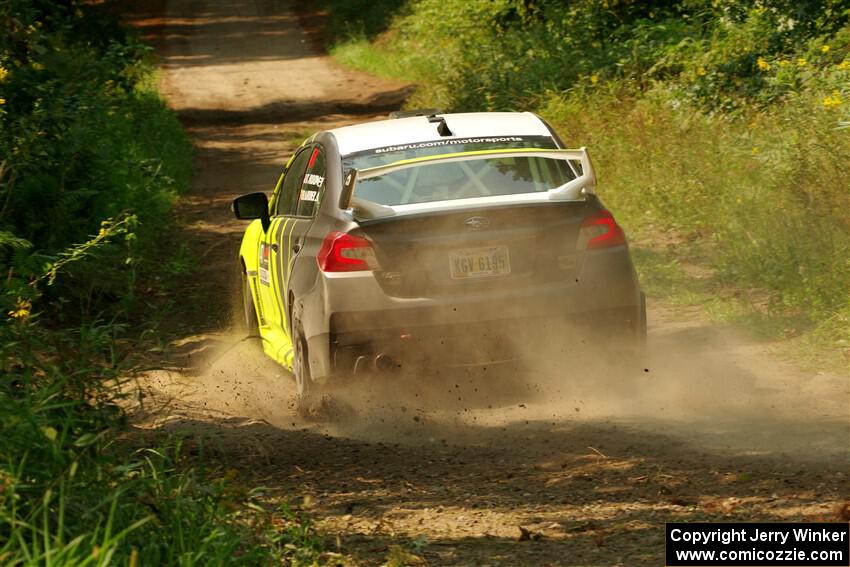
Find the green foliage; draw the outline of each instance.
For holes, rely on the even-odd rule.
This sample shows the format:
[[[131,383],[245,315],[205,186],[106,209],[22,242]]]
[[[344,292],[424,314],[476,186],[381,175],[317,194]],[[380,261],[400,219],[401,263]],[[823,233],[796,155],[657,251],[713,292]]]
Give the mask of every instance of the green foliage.
[[[144,247],[166,222],[174,196],[188,184],[191,147],[174,115],[164,106],[148,77],[153,73],[147,58],[149,49],[130,37],[104,12],[81,2],[3,0],[0,9],[0,105],[0,234],[0,271],[13,277],[7,281],[0,308],[8,309],[32,279],[65,248],[97,234],[102,220],[132,216],[138,221],[132,229]],[[122,269],[103,270],[95,262],[80,262],[68,274],[70,278],[47,290],[44,302],[52,301],[51,317],[75,316],[77,306],[97,298],[105,308],[107,296],[118,297],[128,290],[136,273],[121,261]],[[98,246],[98,262],[112,267],[125,256],[125,246]],[[61,308],[64,303],[73,304],[68,314]]]
[[[258,505],[258,494],[242,486],[234,475],[213,464],[186,457],[178,441],[163,439],[157,447],[132,451],[117,439],[127,428],[121,393],[133,391],[120,378],[131,373],[125,345],[137,330],[115,321],[132,307],[138,273],[154,254],[158,233],[170,224],[169,211],[176,194],[188,185],[192,149],[177,120],[156,94],[147,48],[123,31],[112,17],[90,3],[72,0],[0,0],[0,270],[4,274],[0,289],[0,563],[4,565],[251,565],[290,562],[314,563],[322,548],[307,519],[285,510],[267,510]]]
[[[351,36],[361,36],[371,38],[386,30],[395,14],[405,6],[405,0],[325,0],[324,4],[329,8],[331,20],[331,27],[336,33]]]
[[[114,325],[91,326],[59,333],[45,331],[27,319],[0,328],[0,354],[5,362],[0,380],[0,561],[4,565],[108,565],[132,562],[141,565],[242,565],[273,564],[296,553],[307,563],[321,554],[321,545],[307,519],[295,516],[288,508],[267,511],[256,504],[258,493],[241,485],[235,473],[217,467],[199,467],[182,456],[180,443],[170,442],[160,449],[140,449],[129,454],[115,443],[115,433],[125,425],[116,394],[124,370],[114,357],[115,335],[121,331]]]
[[[730,111],[770,103],[805,86],[826,87],[825,83],[836,84],[835,77],[822,82],[823,74],[847,59],[850,4],[847,0],[810,0],[806,2],[694,0],[653,3],[624,0],[470,0],[412,0],[400,7],[391,19],[382,5],[351,12],[343,0],[326,0],[336,27],[333,51],[351,64],[422,82],[419,99],[440,102],[446,109],[499,110],[529,105],[542,92],[566,92],[581,86],[614,81],[632,91],[673,90],[675,98],[696,103],[703,109]],[[365,54],[363,40],[373,34],[352,35],[352,31],[378,18],[391,24],[386,32],[374,40],[370,54]],[[776,64],[771,73],[759,61]],[[348,24],[340,24],[343,14]]]

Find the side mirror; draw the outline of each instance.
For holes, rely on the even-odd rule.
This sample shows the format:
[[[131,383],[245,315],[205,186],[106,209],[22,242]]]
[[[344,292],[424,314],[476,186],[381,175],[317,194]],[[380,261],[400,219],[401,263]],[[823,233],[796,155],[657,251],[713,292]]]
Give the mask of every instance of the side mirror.
[[[260,219],[264,230],[267,230],[270,224],[268,197],[262,192],[257,192],[240,196],[233,200],[231,208],[237,219],[244,220],[251,220]]]

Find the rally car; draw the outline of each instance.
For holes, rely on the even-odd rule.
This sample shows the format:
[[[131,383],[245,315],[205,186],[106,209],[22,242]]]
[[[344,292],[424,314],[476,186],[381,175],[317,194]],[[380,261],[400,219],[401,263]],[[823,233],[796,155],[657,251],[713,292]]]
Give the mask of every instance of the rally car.
[[[245,232],[239,254],[246,326],[261,335],[264,352],[294,373],[299,401],[308,401],[319,385],[349,380],[363,372],[429,365],[491,365],[518,358],[531,343],[583,344],[565,328],[592,331],[597,340],[619,339],[626,345],[640,345],[645,335],[645,304],[629,253],[625,233],[595,194],[596,178],[587,149],[567,149],[546,121],[531,113],[441,113],[435,110],[392,114],[390,119],[322,131],[308,138],[290,158],[269,199],[262,191],[241,196],[232,202],[236,218],[253,220]]]

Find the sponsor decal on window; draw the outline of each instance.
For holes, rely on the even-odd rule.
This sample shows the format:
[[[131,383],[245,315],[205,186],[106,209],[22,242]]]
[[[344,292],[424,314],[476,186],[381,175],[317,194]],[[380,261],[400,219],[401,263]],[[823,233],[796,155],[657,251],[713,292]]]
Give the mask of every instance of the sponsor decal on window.
[[[309,185],[319,187],[323,185],[325,180],[324,176],[319,175],[310,173],[307,173],[304,178],[303,183],[305,185]]]
[[[319,190],[312,190],[302,189],[300,193],[300,201],[309,201],[314,202],[318,200]]]
[[[383,153],[397,151],[436,147],[443,147],[447,146],[488,143],[494,144],[499,143],[522,142],[525,137],[513,136],[506,136],[504,137],[456,138],[445,140],[436,140],[424,142],[377,148],[369,151],[376,153]]]

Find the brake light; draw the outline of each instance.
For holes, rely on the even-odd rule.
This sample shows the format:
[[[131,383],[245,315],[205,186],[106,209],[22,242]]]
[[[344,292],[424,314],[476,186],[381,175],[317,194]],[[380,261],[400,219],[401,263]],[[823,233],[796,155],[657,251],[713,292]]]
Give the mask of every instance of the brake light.
[[[325,272],[345,272],[369,270],[373,269],[377,264],[371,243],[367,239],[342,232],[335,231],[328,234],[325,238],[317,256],[317,261],[321,270]]]
[[[582,222],[579,242],[586,242],[585,249],[596,249],[621,245],[625,245],[626,241],[624,232],[621,227],[617,224],[613,216],[610,212],[604,210],[598,212],[587,218]]]

